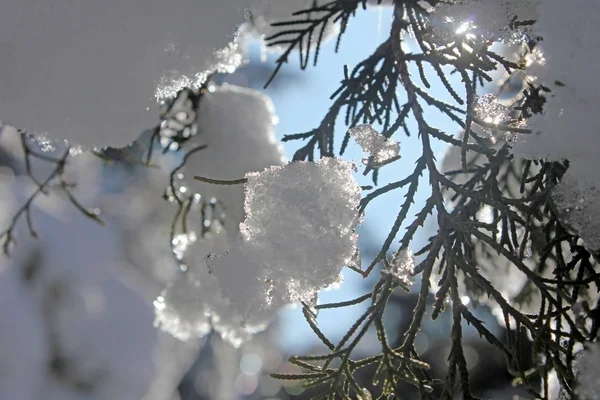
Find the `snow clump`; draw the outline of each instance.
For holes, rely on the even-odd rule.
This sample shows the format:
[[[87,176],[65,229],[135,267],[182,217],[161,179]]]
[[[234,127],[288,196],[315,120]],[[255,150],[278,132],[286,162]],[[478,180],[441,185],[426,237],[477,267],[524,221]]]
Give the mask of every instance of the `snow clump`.
[[[399,157],[400,149],[399,143],[384,136],[377,131],[370,125],[360,125],[349,130],[349,134],[355,139],[357,143],[363,150],[365,156],[362,160],[363,164],[377,167],[393,161]]]
[[[241,237],[236,247],[208,266],[218,280],[224,295],[241,314],[246,323],[257,324],[270,320],[274,311],[284,304],[311,300],[319,290],[340,281],[341,268],[351,262],[357,247],[356,227],[359,222],[358,209],[362,192],[353,177],[353,165],[340,159],[324,158],[315,163],[309,162],[294,162],[278,167],[272,167],[261,172],[247,174],[245,209],[247,218],[240,226]]]

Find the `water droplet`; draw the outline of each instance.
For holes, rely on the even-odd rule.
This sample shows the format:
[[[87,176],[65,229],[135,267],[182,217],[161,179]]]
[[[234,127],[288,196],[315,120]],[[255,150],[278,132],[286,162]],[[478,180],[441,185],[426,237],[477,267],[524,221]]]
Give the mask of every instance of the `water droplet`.
[[[166,308],[165,300],[163,296],[158,296],[154,301],[153,303],[154,307],[158,310],[162,310]]]

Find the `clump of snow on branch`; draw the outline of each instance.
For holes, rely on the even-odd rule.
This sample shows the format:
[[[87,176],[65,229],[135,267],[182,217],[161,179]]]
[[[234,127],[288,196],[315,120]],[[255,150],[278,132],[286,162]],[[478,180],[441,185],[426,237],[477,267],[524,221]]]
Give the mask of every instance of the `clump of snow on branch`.
[[[201,337],[210,329],[214,329],[227,341],[236,346],[247,340],[252,334],[265,328],[272,317],[273,311],[253,321],[243,320],[241,313],[225,298],[221,291],[221,284],[210,271],[218,259],[215,255],[234,247],[239,235],[239,225],[245,219],[244,200],[245,194],[243,185],[216,185],[193,180],[191,175],[196,174],[216,179],[229,180],[285,162],[281,145],[276,141],[274,129],[277,122],[272,101],[258,91],[225,84],[221,86],[210,86],[201,101],[197,119],[198,133],[186,142],[186,152],[201,145],[207,145],[206,149],[190,154],[180,177],[176,179],[176,190],[185,190],[185,195],[196,196],[203,201],[213,202],[217,200],[224,213],[222,221],[224,230],[213,231],[207,237],[200,237],[202,225],[194,224],[189,226],[190,231],[176,235],[174,239],[175,255],[185,269],[185,273],[180,273],[155,301],[157,326],[183,340]],[[241,277],[243,271],[234,276],[249,285],[257,278],[253,276]],[[249,302],[260,291],[260,287],[245,293]],[[273,310],[282,305],[272,303]],[[205,264],[204,258],[212,253]],[[242,265],[245,259],[235,265]],[[235,255],[228,255],[230,260]]]
[[[198,87],[212,70],[233,68],[240,59],[233,44],[236,30],[245,20],[245,10],[252,4],[252,0],[213,0],[201,4],[194,0],[150,1],[67,2],[51,0],[40,3],[9,2],[4,4],[0,18],[0,37],[7,38],[0,46],[1,53],[7,55],[2,65],[0,120],[33,133],[46,133],[51,137],[90,147],[120,147],[130,144],[143,130],[156,124],[156,100],[170,98],[182,87]]]
[[[325,287],[338,279],[341,267],[348,263],[355,253],[357,236],[355,230],[359,220],[357,213],[361,195],[361,191],[354,178],[354,169],[351,163],[336,158],[323,158],[316,163],[306,162],[294,162],[281,167],[272,167],[262,172],[247,174],[245,210],[247,216],[240,228],[242,240],[263,251],[269,251],[274,258],[269,257],[272,270],[281,272],[285,276],[291,276],[301,281],[306,280],[316,287]],[[292,298],[300,293],[290,294]]]
[[[493,144],[498,140],[512,142],[515,138],[515,134],[511,133],[510,128],[523,128],[526,123],[523,119],[513,118],[513,112],[507,107],[503,103],[496,95],[489,93],[481,95],[475,95],[473,110],[473,116],[474,128],[476,132],[480,131],[486,134]]]
[[[485,94],[480,96],[478,95],[475,97],[473,111],[474,116],[486,123],[498,125],[509,119],[510,115],[510,110],[499,101],[498,97],[492,94]]]
[[[410,249],[406,248],[394,253],[391,260],[382,271],[382,273],[390,275],[402,285],[409,285],[412,283],[412,279],[415,266],[415,259]]]
[[[600,3],[581,0],[566,3],[559,0],[543,0],[536,32],[545,39],[539,45],[545,62],[532,63],[528,71],[537,84],[543,85],[551,91],[542,93],[546,100],[541,114],[535,114],[529,119],[528,128],[534,132],[530,135],[521,135],[519,141],[513,144],[513,153],[520,157],[532,159],[569,160],[569,169],[561,183],[560,193],[556,194],[561,212],[567,216],[568,223],[577,230],[591,250],[600,249],[598,219],[590,220],[597,213],[595,205],[600,203],[596,188],[600,187],[600,177],[597,173],[597,159],[598,130],[596,105],[599,101],[600,85],[595,77],[600,66],[600,39],[596,33],[597,27],[594,20],[587,17],[600,11]]]
[[[236,346],[249,338],[252,334],[265,328],[276,312],[285,304],[313,299],[318,291],[340,280],[340,269],[349,263],[356,250],[357,237],[355,230],[358,219],[357,209],[360,199],[360,190],[354,179],[351,164],[335,159],[324,159],[316,163],[296,162],[280,167],[272,167],[261,172],[247,174],[245,209],[246,219],[240,227],[241,238],[228,252],[224,251],[230,244],[223,232],[192,243],[183,253],[182,260],[187,268],[161,294],[155,302],[157,325],[182,340],[204,336],[212,327],[227,341]],[[198,263],[199,258],[208,253],[205,263]]]
[[[400,145],[394,140],[387,138],[377,131],[370,125],[360,125],[349,130],[349,134],[355,139],[357,143],[363,150],[365,156],[362,160],[363,164],[371,166],[375,168],[379,166],[384,165],[398,158],[400,153]]]
[[[203,238],[192,244],[190,248],[185,254],[185,258],[194,262],[186,264],[188,269],[184,271],[180,271],[175,279],[157,298],[154,302],[156,318],[154,324],[181,340],[188,340],[193,337],[204,337],[212,328],[210,318],[210,303],[218,300],[221,296],[212,276],[208,272],[202,256],[198,257],[193,255],[205,255],[214,251],[224,251],[229,247],[225,233],[219,233]]]
[[[210,266],[214,259],[214,252],[225,252],[230,245],[225,232],[221,231],[204,237],[195,243],[185,252],[186,270],[179,272],[177,276],[161,293],[154,302],[155,312],[155,325],[180,340],[186,341],[203,337],[213,329],[222,336],[224,340],[237,347],[249,339],[257,331],[264,329],[266,323],[260,326],[244,326],[242,317],[223,295],[220,289],[220,284],[215,276],[211,272]]]
[[[316,163],[306,162],[293,162],[281,167],[272,167],[261,172],[247,174],[245,210],[247,218],[240,227],[241,237],[237,246],[210,265],[211,270],[218,280],[224,295],[241,314],[248,324],[257,324],[270,320],[273,312],[283,304],[301,301],[310,301],[318,291],[340,280],[341,268],[349,263],[356,252],[357,235],[354,231],[359,221],[358,210],[361,191],[354,178],[352,164],[338,159],[325,158]]]
[[[202,99],[199,110],[198,128],[199,134],[190,140],[190,146],[207,145],[206,149],[191,155],[186,163],[185,170],[190,173],[216,179],[229,180],[237,179],[252,171],[259,171],[274,165],[280,165],[285,161],[283,149],[275,136],[275,128],[277,121],[271,99],[255,90],[225,84],[211,89]],[[191,181],[191,176],[187,186],[193,193],[200,193],[206,199],[216,198],[222,202],[226,213],[225,228],[232,240],[236,240],[239,225],[244,219],[244,189],[242,185],[225,186]]]
[[[457,37],[466,36],[471,39],[490,41],[500,40],[510,42],[514,40],[521,41],[525,32],[529,32],[530,21],[537,19],[539,0],[455,0],[449,2],[445,2],[435,6],[430,16],[429,25],[431,38],[435,43],[443,44],[455,41]],[[527,21],[525,25],[518,24]]]

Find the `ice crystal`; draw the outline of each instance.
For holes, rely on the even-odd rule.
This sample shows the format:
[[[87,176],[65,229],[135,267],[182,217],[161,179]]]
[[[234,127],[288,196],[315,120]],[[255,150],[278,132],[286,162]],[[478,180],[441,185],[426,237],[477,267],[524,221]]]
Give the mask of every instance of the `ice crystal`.
[[[480,96],[476,96],[473,112],[474,112],[474,116],[486,123],[497,125],[507,121],[510,115],[510,110],[499,101],[498,97],[492,94],[485,94]]]
[[[382,273],[390,275],[401,284],[406,285],[410,285],[412,282],[412,277],[415,265],[415,260],[410,249],[406,248],[394,253],[392,259],[382,271]]]
[[[350,129],[349,133],[356,141],[363,150],[365,156],[362,160],[363,164],[367,165],[371,165],[375,167],[386,164],[399,157],[400,149],[400,144],[384,136],[377,131],[370,125],[361,125],[354,128]]]

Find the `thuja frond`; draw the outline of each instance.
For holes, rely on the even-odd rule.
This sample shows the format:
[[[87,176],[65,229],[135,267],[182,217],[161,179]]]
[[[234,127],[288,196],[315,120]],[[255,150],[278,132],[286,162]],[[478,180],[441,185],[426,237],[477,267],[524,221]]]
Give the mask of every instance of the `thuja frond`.
[[[382,321],[386,301],[395,286],[385,274],[379,278],[370,297],[371,304],[335,346],[319,329],[313,314],[305,310],[306,320],[331,353],[317,356],[294,357],[293,362],[312,373],[323,373],[306,380],[307,385],[321,385],[323,398],[346,397],[362,390],[355,376],[358,369],[376,365],[373,382],[380,397],[396,393],[401,381],[414,385],[424,399],[477,398],[471,389],[469,370],[463,344],[463,322],[469,324],[481,337],[505,356],[508,369],[534,398],[544,398],[535,385],[538,378],[547,379],[550,370],[555,370],[562,385],[569,394],[574,386],[573,364],[575,347],[597,336],[599,313],[589,303],[591,286],[600,287],[596,257],[587,250],[575,232],[561,222],[552,199],[552,192],[569,166],[567,162],[529,161],[514,159],[510,152],[510,140],[517,136],[531,134],[520,122],[543,109],[547,88],[528,83],[513,106],[510,121],[494,124],[481,119],[474,110],[475,99],[483,83],[491,81],[491,73],[500,68],[510,73],[524,64],[512,62],[493,52],[488,44],[464,35],[443,46],[431,44],[427,35],[428,12],[416,1],[395,1],[392,26],[389,37],[369,56],[352,69],[345,66],[340,86],[331,97],[333,102],[319,126],[309,132],[286,135],[285,141],[305,141],[294,155],[294,160],[309,160],[343,154],[349,140],[348,133],[336,150],[334,143],[335,122],[343,114],[347,128],[362,123],[379,124],[388,139],[401,131],[409,135],[408,123],[415,127],[422,149],[413,171],[384,186],[375,188],[361,200],[360,213],[367,213],[372,200],[398,190],[404,190],[404,200],[399,204],[396,219],[380,250],[362,274],[368,277],[382,261],[396,240],[402,250],[410,247],[417,232],[431,214],[437,216],[438,230],[416,254],[422,259],[413,272],[422,278],[410,324],[397,348],[390,347]],[[451,321],[451,348],[446,376],[441,379],[431,376],[416,352],[415,341],[427,313],[435,320],[447,308]],[[506,338],[498,337],[477,318],[463,302],[464,295],[476,302],[484,302],[497,308],[507,329]],[[526,283],[515,297],[498,290],[489,272],[504,267],[521,275]],[[351,358],[355,346],[369,328],[373,328],[382,347],[380,354],[361,360]],[[448,144],[460,157],[460,168],[443,172],[437,164],[432,144],[435,140]],[[433,125],[424,110],[426,104],[449,118],[464,134],[461,139]],[[331,1],[322,11],[356,10],[360,2]],[[428,90],[434,80],[445,90],[453,101],[445,102],[435,98]],[[415,194],[425,183],[430,186],[430,195],[420,206],[415,206]],[[339,308],[368,300],[368,295],[357,299],[318,308]],[[403,42],[411,34],[419,51],[408,51]],[[533,345],[535,360],[526,360],[523,348]],[[451,84],[449,69],[462,78],[459,85]],[[311,29],[289,31],[298,40]],[[434,292],[432,309],[428,310],[430,292]],[[288,52],[278,61],[278,68],[287,60]],[[531,337],[531,345],[523,342],[524,336]],[[306,51],[301,56],[306,67]]]
[[[326,392],[333,393],[341,398],[353,398],[364,390],[354,376],[358,370],[374,365],[380,365],[380,370],[374,379],[386,387],[386,394],[392,394],[398,377],[396,371],[399,367],[403,372],[400,379],[418,382],[414,375],[414,371],[429,369],[429,365],[414,357],[405,355],[398,349],[392,348],[385,337],[382,321],[383,316],[389,297],[396,287],[394,280],[388,274],[376,284],[372,292],[352,300],[339,303],[326,304],[314,307],[320,309],[329,309],[349,306],[358,304],[370,299],[371,304],[352,325],[336,345],[330,342],[319,329],[312,313],[307,305],[304,305],[303,312],[309,324],[330,352],[326,354],[291,357],[289,361],[308,371],[300,374],[281,376],[275,373],[272,377],[304,381],[307,387],[317,386],[326,388]],[[382,344],[382,351],[380,355],[364,359],[353,359],[352,354],[358,344],[370,328],[375,329]]]
[[[273,23],[272,26],[281,28],[280,31],[266,38],[267,44],[271,46],[277,46],[285,48],[282,54],[277,60],[275,69],[265,85],[267,88],[283,65],[289,61],[289,57],[294,50],[298,50],[301,69],[305,69],[309,64],[312,55],[314,65],[317,64],[320,48],[327,29],[333,24],[340,24],[336,46],[337,51],[350,18],[354,15],[359,7],[366,8],[366,0],[330,0],[319,6],[315,1],[311,7],[298,11],[293,14],[296,18],[285,21]]]

